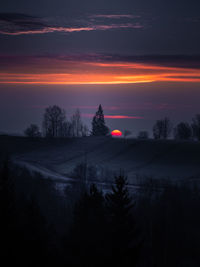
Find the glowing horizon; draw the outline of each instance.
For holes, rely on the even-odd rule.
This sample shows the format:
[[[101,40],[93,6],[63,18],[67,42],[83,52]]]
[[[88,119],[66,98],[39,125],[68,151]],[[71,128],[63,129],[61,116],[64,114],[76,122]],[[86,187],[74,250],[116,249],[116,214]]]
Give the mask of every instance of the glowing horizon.
[[[196,68],[189,68],[169,66],[162,66],[153,64],[122,62],[112,62],[106,61],[100,62],[92,60],[69,60],[53,58],[47,58],[31,58],[28,62],[22,63],[18,61],[9,62],[5,68],[1,67],[0,70],[0,84],[61,84],[65,85],[96,84],[126,84],[141,83],[164,82],[200,82],[200,69]]]

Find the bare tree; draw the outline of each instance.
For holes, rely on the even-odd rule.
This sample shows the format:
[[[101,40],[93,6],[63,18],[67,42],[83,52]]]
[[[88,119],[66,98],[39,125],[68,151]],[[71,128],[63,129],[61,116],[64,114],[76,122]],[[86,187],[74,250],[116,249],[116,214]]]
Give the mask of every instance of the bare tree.
[[[170,135],[172,130],[172,124],[169,118],[165,117],[163,120],[163,139],[167,139]]]
[[[180,140],[187,140],[191,139],[192,135],[192,130],[191,126],[187,123],[186,122],[182,122],[178,124],[174,130],[174,138]]]
[[[36,124],[31,124],[24,132],[24,133],[27,137],[31,137],[33,138],[37,137],[41,137],[41,134],[39,128]]]
[[[161,139],[162,137],[162,131],[163,125],[162,120],[157,120],[154,126],[153,127],[153,133],[154,139]]]
[[[193,133],[193,137],[199,141],[200,141],[200,114],[196,114],[196,115],[192,120],[192,125],[191,125]]]
[[[64,121],[61,126],[59,133],[59,136],[64,138],[67,137],[71,137],[72,135],[72,126],[70,122],[68,121]]]
[[[45,109],[45,111],[43,121],[43,128],[44,136],[47,137],[60,137],[60,132],[62,127],[65,120],[65,111],[58,106],[54,105],[55,106],[50,106]]]
[[[81,135],[82,125],[81,114],[79,109],[78,108],[72,116],[71,119],[72,135],[74,137],[80,137]]]
[[[158,120],[156,122],[154,126],[153,127],[153,133],[154,139],[167,139],[170,135],[172,128],[172,124],[169,119],[170,118],[165,117],[164,119]]]
[[[84,137],[89,135],[89,130],[87,126],[88,125],[81,125],[81,136],[83,136]]]

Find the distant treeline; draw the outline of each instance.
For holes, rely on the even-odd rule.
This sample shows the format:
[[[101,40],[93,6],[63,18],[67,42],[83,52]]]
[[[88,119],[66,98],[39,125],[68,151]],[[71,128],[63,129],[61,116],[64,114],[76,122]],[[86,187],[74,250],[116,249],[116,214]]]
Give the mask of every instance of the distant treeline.
[[[7,266],[14,265],[27,266],[73,266],[88,267],[101,266],[156,267],[199,266],[200,262],[199,246],[200,238],[200,196],[198,184],[189,183],[178,185],[168,183],[159,191],[156,180],[152,179],[141,187],[134,195],[130,195],[126,178],[122,175],[116,176],[113,186],[107,194],[103,194],[94,183],[89,188],[84,181],[66,186],[63,196],[55,189],[55,183],[47,179],[42,179],[41,174],[31,174],[27,170],[15,166],[7,160],[0,165],[0,224],[1,262]]]
[[[192,119],[192,123],[190,124],[186,122],[180,122],[177,126],[173,128],[173,125],[168,117],[163,118],[165,119],[157,120],[154,126],[153,127],[153,133],[154,139],[166,139],[170,137],[173,132],[174,139],[181,140],[196,140],[200,141],[200,114],[198,114]]]
[[[24,132],[26,136],[34,138],[35,137],[51,137],[55,138],[76,137],[82,137],[91,135],[98,136],[104,136],[109,134],[109,128],[106,126],[102,107],[100,104],[97,111],[92,120],[91,125],[91,132],[89,129],[82,121],[81,114],[78,108],[68,121],[66,118],[66,112],[58,106],[54,105],[46,108],[43,117],[42,128],[42,132],[36,124],[31,124]],[[177,140],[195,140],[200,141],[200,114],[196,114],[194,118],[192,119],[192,123],[190,124],[186,122],[180,122],[174,128],[172,123],[168,117],[162,118],[164,119],[157,120],[153,126],[152,131],[153,138],[156,140],[165,140],[173,136]],[[149,131],[139,131],[137,138],[145,140],[149,138]],[[125,138],[133,134],[128,130],[124,130],[123,136]]]

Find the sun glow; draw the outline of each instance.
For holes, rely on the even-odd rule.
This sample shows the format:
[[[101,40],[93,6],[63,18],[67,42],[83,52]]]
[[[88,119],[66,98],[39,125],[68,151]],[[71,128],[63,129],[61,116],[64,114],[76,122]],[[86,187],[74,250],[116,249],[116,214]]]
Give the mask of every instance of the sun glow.
[[[121,137],[122,136],[122,132],[119,130],[113,130],[111,133],[112,136],[115,137]]]

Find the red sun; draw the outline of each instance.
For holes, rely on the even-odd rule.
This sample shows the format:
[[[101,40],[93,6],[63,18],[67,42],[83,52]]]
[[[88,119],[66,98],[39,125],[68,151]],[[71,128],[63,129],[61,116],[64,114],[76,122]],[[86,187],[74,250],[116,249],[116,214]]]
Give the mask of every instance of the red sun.
[[[111,135],[115,137],[119,137],[122,136],[122,132],[118,130],[113,130],[111,133]]]

